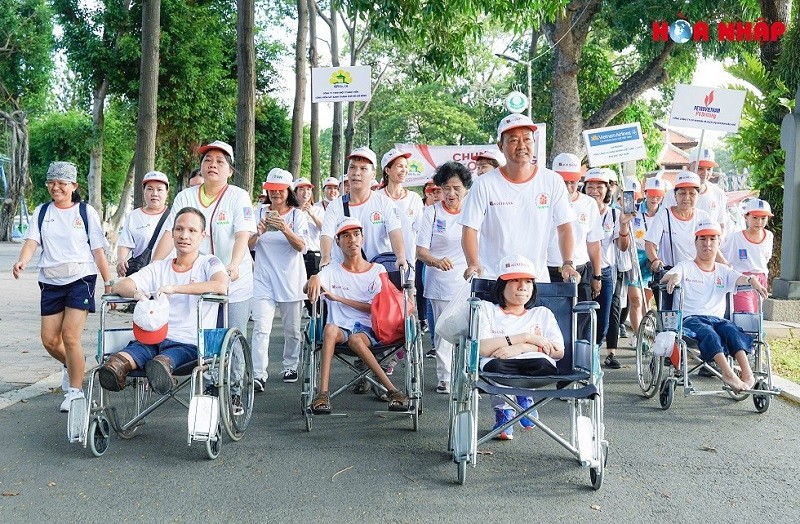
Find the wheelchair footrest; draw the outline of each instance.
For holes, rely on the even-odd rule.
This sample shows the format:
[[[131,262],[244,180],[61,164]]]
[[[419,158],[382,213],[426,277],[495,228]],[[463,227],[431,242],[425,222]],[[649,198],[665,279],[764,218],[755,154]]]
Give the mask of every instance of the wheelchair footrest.
[[[67,435],[70,443],[83,443],[87,429],[87,402],[84,397],[72,399],[68,413],[67,428]]]
[[[208,395],[194,395],[191,399],[189,407],[188,424],[188,429],[190,440],[199,441],[207,441],[217,436],[219,409],[219,400],[217,397]]]

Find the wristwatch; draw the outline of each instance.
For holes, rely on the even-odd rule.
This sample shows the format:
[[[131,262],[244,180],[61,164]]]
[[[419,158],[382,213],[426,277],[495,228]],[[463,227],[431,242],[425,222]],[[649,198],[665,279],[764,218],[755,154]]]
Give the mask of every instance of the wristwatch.
[[[592,279],[596,281],[601,281],[602,279],[602,275],[594,275],[593,274]]]
[[[567,260],[565,261],[564,261],[561,267],[561,271],[563,272],[565,266],[569,266],[573,269],[576,269],[572,260]]]

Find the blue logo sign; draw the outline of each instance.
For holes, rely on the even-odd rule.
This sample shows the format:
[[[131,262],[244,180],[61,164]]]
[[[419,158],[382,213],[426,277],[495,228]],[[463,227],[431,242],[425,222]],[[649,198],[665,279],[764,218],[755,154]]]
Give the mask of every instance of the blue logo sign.
[[[672,40],[677,43],[687,43],[692,37],[693,31],[691,25],[685,20],[678,20],[669,25],[669,35]]]

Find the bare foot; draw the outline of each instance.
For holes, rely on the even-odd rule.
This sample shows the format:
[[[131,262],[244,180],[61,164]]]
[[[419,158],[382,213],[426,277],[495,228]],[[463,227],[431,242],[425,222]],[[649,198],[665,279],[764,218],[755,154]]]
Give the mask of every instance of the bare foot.
[[[751,371],[747,372],[743,371],[740,378],[745,385],[747,390],[752,390],[755,384],[755,379]]]
[[[730,373],[731,374],[723,374],[722,377],[723,382],[729,386],[733,391],[734,393],[738,393],[747,388],[747,384],[741,380],[734,374]]]

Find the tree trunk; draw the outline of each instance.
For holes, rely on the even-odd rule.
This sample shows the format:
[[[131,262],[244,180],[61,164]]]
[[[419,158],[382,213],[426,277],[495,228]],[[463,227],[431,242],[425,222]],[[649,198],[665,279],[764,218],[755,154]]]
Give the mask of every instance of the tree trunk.
[[[28,168],[29,164],[29,138],[27,117],[24,111],[17,108],[10,113],[0,110],[0,120],[4,121],[9,133],[9,145],[10,169],[7,175],[8,186],[0,211],[0,241],[12,241],[12,231],[15,217],[26,190],[31,184]]]
[[[107,79],[103,79],[93,92],[92,111],[92,132],[94,137],[90,154],[90,159],[89,170],[87,180],[87,189],[88,193],[87,200],[90,205],[95,208],[102,220],[104,216],[102,198],[102,176],[104,145],[104,106],[109,83]]]
[[[769,26],[776,21],[780,21],[788,25],[789,21],[789,13],[791,4],[791,0],[759,0],[761,15]],[[781,40],[773,42],[763,42],[760,48],[760,59],[766,70],[770,73],[778,59],[781,48]]]
[[[355,102],[350,101],[352,102],[348,102],[347,109],[347,122],[345,130],[345,151],[348,155],[353,149],[354,131],[355,124],[354,122],[355,116]]]
[[[297,9],[298,13],[297,24],[297,35],[295,49],[295,94],[292,117],[291,149],[289,170],[295,177],[299,176],[302,163],[303,141],[303,117],[307,76],[306,67],[306,48],[308,44],[308,6],[306,0],[297,0]]]
[[[320,170],[319,122],[319,109],[318,104],[311,102],[310,125],[311,179],[313,195],[315,201],[319,200]],[[315,0],[307,0],[308,4],[309,18],[309,65],[312,69],[318,67],[316,11],[315,6]]]
[[[158,87],[160,28],[160,0],[142,0],[142,46],[140,74],[139,109],[137,127],[137,142],[135,156],[135,187],[140,187],[144,174],[154,169],[157,126],[157,103]],[[140,207],[143,203],[143,192],[135,192],[134,207]]]
[[[133,200],[134,174],[135,156],[131,158],[120,196],[120,200],[117,209],[109,219],[108,223],[107,236],[109,242],[113,248],[111,252],[112,258],[116,256],[116,243],[118,240],[118,233],[126,216],[131,210],[131,204]]]
[[[237,0],[237,67],[238,89],[236,131],[236,163],[237,171],[234,177],[234,184],[246,190],[248,194],[252,194],[254,181],[255,163],[255,55],[254,32],[254,0]]]
[[[333,107],[330,176],[340,179],[345,171],[342,164],[343,160],[342,149],[342,135],[343,107],[342,102],[334,102]],[[330,10],[330,18],[328,23],[331,36],[330,42],[331,58],[332,67],[340,67],[339,50],[338,23],[338,11],[333,1]]]

